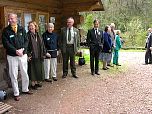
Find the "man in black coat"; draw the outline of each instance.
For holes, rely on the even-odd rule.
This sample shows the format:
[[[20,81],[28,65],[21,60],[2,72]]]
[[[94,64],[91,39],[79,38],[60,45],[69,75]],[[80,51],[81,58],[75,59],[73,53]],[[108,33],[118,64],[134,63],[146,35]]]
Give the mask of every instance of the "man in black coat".
[[[94,28],[93,28],[89,30],[88,29],[87,38],[87,43],[90,49],[90,60],[91,74],[93,75],[95,74],[100,75],[99,72],[99,54],[103,46],[103,36],[102,38],[103,33],[100,29],[99,31],[99,20],[94,20],[93,25],[94,23]],[[94,65],[94,60],[95,62],[95,68]]]
[[[151,53],[152,49],[152,29],[150,29],[149,38],[147,45],[147,49],[149,56],[149,63],[151,63],[152,61],[152,57]]]
[[[145,49],[146,47],[145,60],[145,64],[152,64],[152,57],[150,48],[151,46],[150,47],[151,43],[151,42],[148,41],[152,40],[150,38],[152,30],[152,28],[149,28],[148,31],[147,39],[146,40],[146,44]]]

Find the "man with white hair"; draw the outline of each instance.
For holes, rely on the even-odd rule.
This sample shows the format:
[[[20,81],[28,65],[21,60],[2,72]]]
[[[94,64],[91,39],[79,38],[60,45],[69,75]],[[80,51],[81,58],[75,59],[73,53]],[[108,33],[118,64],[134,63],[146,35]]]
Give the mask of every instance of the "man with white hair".
[[[45,47],[47,52],[46,56],[47,56],[44,60],[44,65],[45,77],[45,81],[48,82],[52,82],[52,78],[55,81],[57,81],[56,68],[57,70],[57,59],[58,43],[58,38],[57,34],[53,32],[54,30],[54,24],[52,23],[48,23],[47,27],[47,31],[42,35],[44,42]],[[50,75],[50,71],[51,69],[51,73]]]
[[[18,70],[20,69],[21,76],[22,80],[22,93],[27,94],[31,94],[33,93],[29,92],[28,85],[29,87],[29,77],[27,73],[27,52],[28,40],[26,36],[26,32],[25,29],[17,24],[17,15],[12,13],[13,14],[9,14],[8,17],[9,25],[5,28],[4,29],[2,35],[2,41],[3,45],[6,50],[7,58],[9,69],[9,73],[11,80],[12,85],[14,93],[14,100],[18,101],[20,100],[18,84],[18,79],[17,81],[18,75]]]
[[[62,54],[63,62],[63,74],[62,78],[66,78],[66,77],[68,73],[68,67],[69,57],[70,59],[70,64],[72,76],[74,78],[78,78],[78,76],[76,74],[75,58],[75,54],[76,54],[80,46],[80,37],[79,30],[74,27],[73,28],[74,23],[74,19],[71,17],[70,16],[67,20],[67,27],[62,28],[61,30],[60,45],[61,50]]]

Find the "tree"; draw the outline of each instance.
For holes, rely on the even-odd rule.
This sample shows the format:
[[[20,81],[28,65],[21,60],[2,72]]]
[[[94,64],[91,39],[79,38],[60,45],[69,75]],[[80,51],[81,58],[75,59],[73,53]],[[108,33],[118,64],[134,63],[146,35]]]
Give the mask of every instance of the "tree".
[[[95,18],[97,18],[100,20],[101,24],[100,24],[102,29],[107,25],[113,22],[114,23],[116,24],[116,29],[118,29],[122,31],[122,36],[124,36],[127,42],[126,46],[144,46],[145,44],[145,34],[148,28],[151,27],[152,27],[152,4],[152,0],[102,0],[105,10],[104,12],[91,12],[83,13],[83,16],[84,14],[86,20],[85,21],[84,25],[82,25],[85,31],[92,27],[92,23]]]

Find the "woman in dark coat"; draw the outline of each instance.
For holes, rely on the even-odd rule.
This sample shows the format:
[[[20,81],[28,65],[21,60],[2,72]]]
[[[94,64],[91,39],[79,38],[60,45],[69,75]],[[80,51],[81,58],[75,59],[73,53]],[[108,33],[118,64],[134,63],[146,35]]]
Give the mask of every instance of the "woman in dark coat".
[[[38,24],[37,26],[36,22],[30,21],[32,22],[29,22],[28,28],[29,30],[27,34],[28,40],[29,38],[28,53],[29,62],[28,69],[29,77],[32,83],[31,87],[33,88],[31,89],[37,89],[37,87],[41,87],[42,85],[39,83],[44,80],[44,73],[43,69],[44,71],[43,63],[45,54],[45,50],[43,41],[38,33]]]
[[[103,61],[103,70],[107,70],[108,69],[107,65],[108,59],[109,61],[110,54],[112,50],[112,42],[110,34],[109,34],[111,30],[110,26],[107,25],[105,28],[105,30],[103,34],[104,43],[103,44],[103,49],[101,54],[99,58]]]

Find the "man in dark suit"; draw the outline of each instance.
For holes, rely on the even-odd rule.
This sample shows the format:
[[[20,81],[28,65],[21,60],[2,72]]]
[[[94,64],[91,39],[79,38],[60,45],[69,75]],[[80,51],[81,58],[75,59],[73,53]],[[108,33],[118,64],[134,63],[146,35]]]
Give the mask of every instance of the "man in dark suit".
[[[149,36],[149,39],[147,45],[147,51],[149,51],[149,62],[151,65],[152,59],[152,54],[151,56],[152,46],[152,29],[150,29],[150,32],[148,38]]]
[[[95,74],[100,75],[99,72],[99,54],[103,46],[103,36],[102,38],[103,33],[100,29],[99,31],[99,20],[94,20],[93,25],[94,23],[94,28],[89,30],[88,29],[87,38],[87,43],[90,48],[90,60],[91,74],[93,75]],[[95,61],[95,69],[94,66],[94,59]]]
[[[79,78],[78,77],[76,74],[75,58],[75,54],[76,54],[80,46],[79,39],[80,41],[80,37],[79,30],[74,27],[73,28],[74,21],[75,20],[71,17],[67,19],[67,27],[62,28],[61,31],[61,36],[60,40],[62,56],[63,60],[63,74],[62,78],[66,78],[66,77],[68,73],[68,67],[69,57],[70,59],[70,64],[72,76],[75,78]]]
[[[149,41],[152,29],[152,28],[149,28],[148,31],[147,39],[146,40],[146,44],[145,49],[146,47],[145,60],[145,64],[152,64],[152,57],[150,47],[149,48],[150,44],[148,47],[148,45],[150,42]]]

